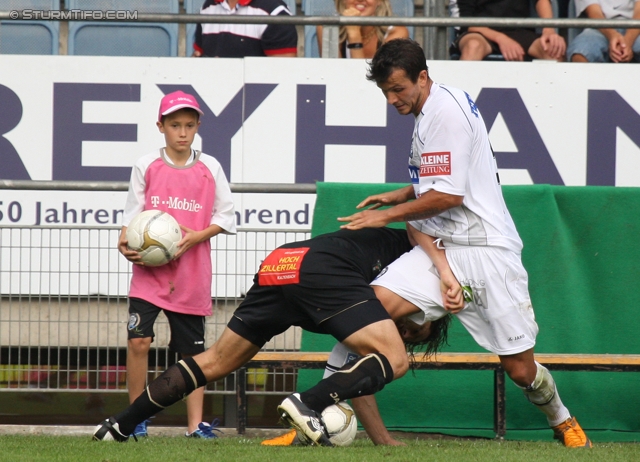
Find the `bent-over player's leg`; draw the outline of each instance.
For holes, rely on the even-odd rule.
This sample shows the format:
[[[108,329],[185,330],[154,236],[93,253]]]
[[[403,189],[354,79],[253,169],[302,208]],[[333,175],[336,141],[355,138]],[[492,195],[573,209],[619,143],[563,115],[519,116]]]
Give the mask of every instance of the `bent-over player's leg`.
[[[367,324],[343,338],[340,333],[332,332],[336,338],[342,342],[351,350],[362,356],[349,363],[308,390],[299,394],[295,393],[286,398],[277,409],[281,418],[297,430],[299,435],[303,436],[309,444],[331,446],[324,423],[320,417],[321,413],[327,406],[340,401],[361,396],[371,395],[383,389],[386,384],[405,374],[408,369],[408,360],[404,345],[395,325],[378,301],[368,300],[357,309],[363,315],[368,308],[373,316],[380,316],[377,321]],[[331,326],[336,329],[340,329],[337,324],[342,324],[339,316],[332,320]],[[346,316],[354,320],[353,313]]]
[[[329,333],[356,353],[362,356],[349,363],[305,392],[288,396],[278,407],[278,412],[283,420],[296,429],[299,435],[306,439],[308,443],[326,446],[332,445],[320,415],[327,406],[346,399],[373,394],[379,391],[396,376],[400,377],[406,373],[409,363],[400,334],[379,300],[374,297],[356,303],[332,316],[325,318],[320,324],[325,333]]]
[[[385,385],[405,374],[409,366],[408,359],[404,345],[392,320],[383,320],[367,326],[350,335],[341,342],[361,357],[347,364],[330,376],[324,379],[315,386],[300,394],[302,401],[311,409],[319,413],[328,406],[337,402],[356,397],[373,394],[383,389]]]
[[[246,363],[262,348],[250,342],[236,333],[226,328],[220,338],[206,351],[193,357],[185,358],[169,368],[149,384],[144,392],[125,410],[101,423],[94,433],[94,439],[114,439],[120,441],[126,441],[130,433],[137,424],[182,399],[196,389],[205,385],[209,382],[223,378]]]

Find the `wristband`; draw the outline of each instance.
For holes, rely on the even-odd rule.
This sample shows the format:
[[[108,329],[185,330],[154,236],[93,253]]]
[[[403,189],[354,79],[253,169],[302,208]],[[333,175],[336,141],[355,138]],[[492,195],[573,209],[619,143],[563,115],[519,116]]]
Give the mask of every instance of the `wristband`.
[[[362,49],[363,47],[363,43],[350,43],[345,46],[349,49]]]

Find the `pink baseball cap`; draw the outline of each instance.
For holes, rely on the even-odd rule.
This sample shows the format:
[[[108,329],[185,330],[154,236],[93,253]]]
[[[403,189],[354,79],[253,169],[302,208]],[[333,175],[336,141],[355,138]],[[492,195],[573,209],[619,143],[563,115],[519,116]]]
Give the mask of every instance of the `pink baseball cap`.
[[[162,98],[160,105],[158,117],[158,121],[161,121],[162,117],[184,108],[190,108],[196,110],[200,115],[204,115],[195,97],[181,91],[177,91],[166,95]]]

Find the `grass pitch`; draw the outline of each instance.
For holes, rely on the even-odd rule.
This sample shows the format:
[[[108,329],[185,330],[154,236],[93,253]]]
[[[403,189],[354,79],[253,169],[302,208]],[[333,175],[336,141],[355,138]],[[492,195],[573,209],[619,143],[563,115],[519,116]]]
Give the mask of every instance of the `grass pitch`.
[[[358,439],[349,447],[324,448],[318,447],[274,447],[260,446],[260,438],[225,437],[211,441],[197,440],[178,437],[152,437],[136,442],[132,440],[124,444],[112,442],[95,442],[84,436],[18,435],[0,435],[0,461],[43,461],[121,462],[240,461],[245,462],[288,461],[303,462],[334,461],[345,462],[434,461],[477,462],[524,461],[530,462],[615,461],[626,462],[640,459],[640,443],[613,443],[599,444],[590,450],[580,449],[568,449],[555,442],[536,442],[448,439],[403,439],[408,445],[403,447],[376,447],[368,439]]]

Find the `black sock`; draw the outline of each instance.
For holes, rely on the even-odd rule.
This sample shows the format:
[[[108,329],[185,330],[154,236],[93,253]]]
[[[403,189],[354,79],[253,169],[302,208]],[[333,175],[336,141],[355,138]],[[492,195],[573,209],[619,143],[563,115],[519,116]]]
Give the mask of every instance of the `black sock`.
[[[389,362],[384,355],[378,353],[369,355],[347,364],[330,376],[322,380],[314,387],[300,394],[301,401],[311,409],[320,413],[328,406],[337,402],[352,398],[373,394],[383,389],[385,385],[393,380],[393,371]]]
[[[122,434],[127,435],[131,434],[138,423],[143,421],[167,407],[182,399],[196,389],[205,385],[207,382],[203,372],[192,357],[188,357],[172,366],[151,382],[140,396],[126,409],[115,416]]]

